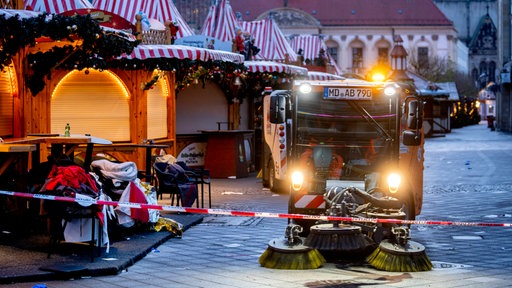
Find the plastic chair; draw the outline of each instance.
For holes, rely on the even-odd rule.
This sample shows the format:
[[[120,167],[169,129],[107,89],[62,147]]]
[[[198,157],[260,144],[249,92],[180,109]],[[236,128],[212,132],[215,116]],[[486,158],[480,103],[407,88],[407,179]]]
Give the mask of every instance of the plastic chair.
[[[181,194],[178,181],[178,175],[174,173],[167,169],[170,164],[163,162],[156,162],[152,165],[156,174],[157,186],[156,184],[157,190],[157,198],[162,199],[163,194],[169,194],[171,199],[171,205],[174,205],[174,201],[176,197],[176,205],[179,206],[181,201]]]
[[[192,170],[194,174],[194,180],[196,184],[197,185],[201,187],[201,208],[204,208],[204,198],[205,186],[209,187],[208,188],[208,208],[211,208],[211,182],[210,171],[205,169],[192,169]]]
[[[153,166],[157,176],[158,184],[157,194],[168,193],[173,197],[176,195],[181,202],[182,206],[191,207],[194,202],[196,202],[196,206],[199,207],[198,200],[197,202],[198,194],[196,176],[194,172],[188,169],[183,168],[184,163],[176,163],[156,162]],[[172,206],[174,202],[174,198],[172,198]]]
[[[183,161],[179,161],[175,163],[179,165],[184,169],[185,173],[191,182],[192,180],[198,190],[201,186],[201,208],[204,208],[204,194],[205,186],[208,186],[208,207],[211,208],[211,182],[210,171],[206,169],[200,168],[196,168],[188,167]],[[196,205],[199,209],[199,201],[197,201]]]

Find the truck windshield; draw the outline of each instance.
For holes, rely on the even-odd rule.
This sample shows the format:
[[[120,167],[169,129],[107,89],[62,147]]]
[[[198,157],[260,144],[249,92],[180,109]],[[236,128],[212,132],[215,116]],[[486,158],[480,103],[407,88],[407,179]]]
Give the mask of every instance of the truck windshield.
[[[372,100],[340,100],[324,99],[322,92],[305,95],[297,94],[296,99],[296,158],[300,166],[310,171],[309,175],[317,181],[334,180],[364,180],[366,175],[377,170],[382,163],[390,160],[396,133],[396,116],[395,101],[387,96],[374,94]]]

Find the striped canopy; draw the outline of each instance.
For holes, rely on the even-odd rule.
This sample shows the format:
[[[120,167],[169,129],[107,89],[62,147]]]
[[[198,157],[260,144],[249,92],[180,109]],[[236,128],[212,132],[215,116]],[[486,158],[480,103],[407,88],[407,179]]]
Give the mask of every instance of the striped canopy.
[[[255,73],[253,72],[282,73],[301,75],[305,76],[308,74],[308,70],[303,67],[276,62],[270,61],[245,61],[244,64],[247,68],[248,72]]]
[[[210,6],[206,19],[202,27],[200,34],[206,36],[213,37],[214,33],[215,26],[216,20],[216,7],[218,6],[212,5],[214,6]]]
[[[155,58],[170,58],[187,59],[203,61],[214,60],[218,60],[230,62],[241,63],[244,61],[244,57],[240,54],[217,50],[212,50],[190,46],[174,45],[138,45],[130,55],[124,55],[119,58],[135,59],[139,59],[141,60]]]
[[[89,1],[85,0],[24,0],[24,6],[26,10],[30,10],[38,12],[45,12],[59,14],[67,11],[79,9],[90,8],[95,8]]]
[[[332,57],[332,56],[327,53],[327,47],[325,43],[322,38],[318,35],[295,35],[291,37],[290,43],[293,50],[297,52],[302,48],[302,53],[304,60],[309,59],[313,61],[314,59],[319,57],[320,48],[325,50],[329,60],[329,64],[334,65],[337,74],[340,75],[341,71],[337,64]]]
[[[317,80],[321,81],[326,80],[340,80],[345,79],[345,78],[341,76],[323,72],[315,71],[308,71],[308,80]]]
[[[274,60],[281,61],[285,60],[287,54],[289,61],[297,61],[297,55],[280,29],[272,19],[265,19],[258,21],[252,21],[248,22],[246,21],[241,22],[242,30],[250,33],[255,40],[255,45],[262,50],[255,56],[255,60]]]
[[[212,37],[218,39],[222,41],[231,41],[235,36],[236,32],[236,28],[240,27],[240,24],[227,0],[221,0],[218,5],[211,7],[208,14],[202,29],[201,35]]]
[[[132,23],[135,23],[135,17],[137,13],[142,12],[149,18],[152,18],[164,23],[169,20],[178,24],[180,28],[177,34],[177,38],[185,37],[193,35],[195,34],[183,18],[172,1],[158,0],[153,1],[151,0],[137,0],[133,1],[125,0],[94,0],[93,6],[98,9],[108,11],[121,16]]]
[[[201,35],[212,37],[224,41],[230,41],[235,38],[237,27],[245,32],[249,32],[255,40],[255,45],[262,50],[254,57],[254,60],[264,60],[283,61],[288,56],[290,61],[296,61],[297,57],[286,38],[275,22],[271,19],[267,19],[258,21],[238,21],[230,5],[228,0],[220,0],[218,4],[211,7],[210,11],[201,31]]]

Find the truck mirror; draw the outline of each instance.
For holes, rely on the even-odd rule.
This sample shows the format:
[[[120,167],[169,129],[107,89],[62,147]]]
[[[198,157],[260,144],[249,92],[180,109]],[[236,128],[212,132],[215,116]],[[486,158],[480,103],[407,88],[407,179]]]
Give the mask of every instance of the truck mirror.
[[[285,110],[286,104],[286,100],[285,96],[281,95],[270,96],[270,123],[277,124],[285,122],[286,111]]]
[[[407,117],[407,128],[410,129],[421,129],[423,120],[422,115],[422,111],[421,104],[419,100],[412,100],[408,102]]]
[[[422,136],[420,132],[418,131],[407,130],[403,132],[402,137],[403,144],[407,146],[418,146],[420,145],[422,140]]]

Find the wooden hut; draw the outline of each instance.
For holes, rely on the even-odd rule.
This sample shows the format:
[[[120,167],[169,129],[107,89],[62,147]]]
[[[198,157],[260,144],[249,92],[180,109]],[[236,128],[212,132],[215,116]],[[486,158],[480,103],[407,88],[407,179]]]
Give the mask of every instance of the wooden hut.
[[[175,109],[176,92],[201,77],[207,77],[218,71],[227,73],[242,68],[243,58],[240,54],[175,45],[135,45],[131,35],[110,29],[101,29],[87,17],[54,15],[47,20],[45,25],[54,25],[53,21],[69,21],[69,26],[61,27],[62,39],[56,39],[56,35],[40,35],[32,46],[28,44],[19,47],[12,59],[1,59],[12,62],[4,68],[9,76],[9,86],[12,90],[1,97],[12,99],[12,126],[0,134],[4,139],[25,137],[30,134],[63,134],[66,123],[70,124],[72,134],[89,135],[110,140],[114,145],[95,147],[97,153],[106,153],[122,161],[134,161],[141,171],[147,162],[148,140],[153,144],[160,144],[166,147],[166,153],[176,154]],[[43,162],[49,151],[42,148],[40,157]],[[78,157],[84,152],[77,148],[74,155]],[[34,12],[29,12],[27,18],[29,22]],[[45,31],[43,27],[39,27],[36,33]],[[198,71],[203,71],[201,75],[197,75]],[[28,13],[20,10],[19,14]]]

